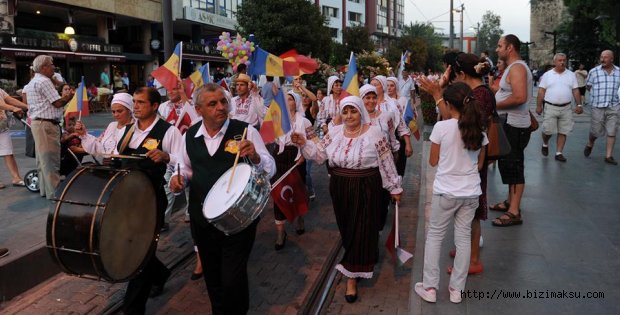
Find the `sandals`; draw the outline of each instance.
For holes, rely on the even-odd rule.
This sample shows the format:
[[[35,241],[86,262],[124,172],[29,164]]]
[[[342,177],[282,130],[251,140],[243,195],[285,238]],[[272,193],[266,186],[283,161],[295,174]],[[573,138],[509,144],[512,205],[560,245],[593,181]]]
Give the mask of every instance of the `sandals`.
[[[6,184],[5,186],[4,184],[0,182],[0,189],[2,189],[6,188]]]
[[[504,212],[508,210],[510,206],[509,202],[507,200],[503,200],[505,201],[496,204],[489,207],[489,210],[496,211],[504,211]]]
[[[12,182],[12,186],[17,187],[24,187],[26,186],[24,181],[22,180],[20,180],[16,182]]]
[[[515,215],[512,213],[507,211],[502,215],[504,215],[509,218],[502,218],[501,216],[497,218],[491,223],[495,226],[503,227],[515,225],[520,225],[524,222],[523,221],[521,217],[521,214]]]

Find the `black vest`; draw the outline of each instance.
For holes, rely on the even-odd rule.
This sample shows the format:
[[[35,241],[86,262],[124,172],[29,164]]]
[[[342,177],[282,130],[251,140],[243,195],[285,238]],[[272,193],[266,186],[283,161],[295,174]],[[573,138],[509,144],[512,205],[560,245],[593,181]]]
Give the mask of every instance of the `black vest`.
[[[167,206],[167,199],[165,193],[164,186],[165,182],[164,177],[167,167],[167,163],[156,163],[147,158],[142,160],[126,159],[122,159],[120,167],[124,169],[133,169],[142,171],[148,176],[154,188],[156,194],[158,226],[158,231],[163,223],[165,210]],[[138,148],[132,149],[128,146],[120,153],[120,147],[132,126],[132,124],[127,125],[123,136],[119,142],[117,149],[119,153],[124,155],[139,154],[146,154],[149,150],[144,147],[146,141],[153,139],[159,142],[156,148],[162,151],[163,139],[167,131],[172,125],[159,118],[157,122]]]
[[[217,150],[213,156],[210,155],[204,141],[204,137],[194,137],[203,123],[196,124],[189,128],[185,136],[187,154],[191,163],[193,173],[190,185],[189,200],[189,211],[192,221],[203,227],[207,227],[208,223],[202,212],[202,206],[205,198],[211,188],[220,177],[222,175],[233,166],[236,154],[224,150],[227,142],[233,140],[235,136],[241,136],[248,124],[241,121],[231,119],[223,138]]]

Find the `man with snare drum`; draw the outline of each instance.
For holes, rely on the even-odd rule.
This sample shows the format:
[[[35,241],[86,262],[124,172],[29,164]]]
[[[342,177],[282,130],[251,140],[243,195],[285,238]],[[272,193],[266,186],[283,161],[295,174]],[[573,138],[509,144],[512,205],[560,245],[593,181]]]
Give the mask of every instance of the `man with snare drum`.
[[[268,152],[257,130],[246,122],[227,118],[232,106],[222,87],[216,84],[209,83],[199,89],[195,97],[195,109],[202,117],[202,123],[194,125],[186,132],[179,152],[173,153],[179,158],[181,175],[174,175],[170,182],[170,189],[174,192],[180,192],[185,188],[185,178],[191,182],[189,204],[190,221],[192,230],[204,268],[204,278],[207,286],[213,314],[246,314],[249,308],[249,296],[247,264],[256,234],[258,218],[239,232],[228,235],[207,221],[203,213],[203,201],[220,177],[235,165],[235,156],[245,157],[253,164],[256,171],[264,171],[269,179],[275,172],[275,161]],[[243,140],[244,131],[247,127],[247,140]]]

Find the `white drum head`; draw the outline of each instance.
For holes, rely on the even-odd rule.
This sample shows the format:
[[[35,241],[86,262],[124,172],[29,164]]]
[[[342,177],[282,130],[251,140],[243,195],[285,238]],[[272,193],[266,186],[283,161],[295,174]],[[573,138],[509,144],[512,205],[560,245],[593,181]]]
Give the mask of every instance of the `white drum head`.
[[[235,203],[243,193],[251,177],[252,167],[245,163],[238,163],[236,169],[229,192],[226,192],[229,184],[230,177],[232,172],[232,168],[223,174],[213,186],[205,198],[203,205],[203,215],[208,219],[212,219],[219,216],[234,205]]]

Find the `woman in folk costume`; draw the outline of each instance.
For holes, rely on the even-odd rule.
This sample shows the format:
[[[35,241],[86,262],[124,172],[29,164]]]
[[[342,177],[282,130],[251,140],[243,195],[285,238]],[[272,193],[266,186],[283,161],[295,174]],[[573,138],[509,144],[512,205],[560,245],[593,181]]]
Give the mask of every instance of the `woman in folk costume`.
[[[327,84],[327,96],[322,101],[317,119],[319,120],[319,126],[325,134],[328,132],[328,128],[341,123],[339,115],[340,109],[339,105],[342,91],[342,87],[343,81],[337,76],[329,76]]]
[[[387,85],[387,95],[395,101],[399,111],[400,117],[404,117],[404,114],[407,106],[411,106],[415,112],[415,107],[409,103],[407,98],[398,94],[399,92],[398,78],[394,77],[389,77],[386,79]],[[412,146],[407,147],[406,142],[408,139],[410,143],[410,136],[404,136],[399,138],[400,146],[398,153],[398,157],[396,163],[397,168],[399,175],[404,176],[405,169],[406,165],[406,159],[413,154]]]
[[[276,139],[277,151],[274,157],[276,164],[276,174],[272,178],[272,183],[282,176],[301,159],[302,162],[292,171],[299,172],[300,176],[305,184],[306,170],[306,163],[298,148],[291,141],[291,134],[295,132],[303,135],[304,139],[310,140],[315,137],[315,132],[309,120],[305,118],[303,105],[301,96],[290,90],[285,97],[291,123],[292,130]],[[285,245],[287,237],[284,225],[287,219],[279,207],[274,202],[274,214],[277,233],[277,239],[275,243],[275,250],[279,252]],[[304,219],[300,215],[297,219],[296,230],[297,234],[301,235],[305,232]]]
[[[410,139],[410,131],[404,121],[403,117],[398,108],[397,102],[386,94],[388,83],[386,76],[378,75],[371,80],[371,84],[376,88],[377,98],[377,110],[387,112],[391,112],[394,118],[397,123],[396,128],[397,132],[397,136],[403,140],[405,144],[405,148],[406,156],[411,156],[413,152]],[[393,148],[393,151],[398,151],[398,148]]]
[[[357,278],[372,278],[374,266],[378,262],[379,220],[383,189],[387,189],[397,202],[402,192],[401,178],[397,173],[387,139],[379,127],[370,125],[371,120],[360,98],[356,96],[349,96],[342,99],[340,113],[343,123],[333,127],[327,135],[320,142],[306,141],[303,134],[296,133],[292,135],[292,142],[302,147],[303,156],[323,164],[327,159],[330,170],[330,193],[337,223],[345,252],[343,258],[335,268],[348,278],[345,298],[350,304],[357,300]]]

